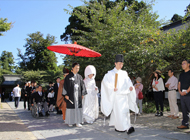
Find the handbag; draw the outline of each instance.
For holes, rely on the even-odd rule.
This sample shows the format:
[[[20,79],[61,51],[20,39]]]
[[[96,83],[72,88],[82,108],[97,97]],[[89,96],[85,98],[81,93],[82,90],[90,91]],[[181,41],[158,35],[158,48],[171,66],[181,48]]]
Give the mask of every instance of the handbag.
[[[142,91],[139,91],[138,98],[138,99],[142,100],[140,99],[143,99],[143,95]]]

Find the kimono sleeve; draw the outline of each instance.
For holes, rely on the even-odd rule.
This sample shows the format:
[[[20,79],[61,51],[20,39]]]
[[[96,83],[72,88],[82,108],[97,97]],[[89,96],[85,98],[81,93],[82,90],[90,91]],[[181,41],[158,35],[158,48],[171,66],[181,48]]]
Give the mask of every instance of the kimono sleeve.
[[[96,94],[99,93],[99,90],[97,86],[96,85],[95,79],[93,79],[93,91],[95,92],[92,92]],[[96,91],[96,89],[97,89],[97,90]]]
[[[68,84],[69,80],[68,76],[66,76],[64,82],[62,93],[63,96],[69,96],[67,95],[68,89],[69,82]]]
[[[136,92],[134,87],[129,77],[128,78],[128,74],[127,73],[126,81],[126,85],[129,85],[128,88],[132,87],[134,89],[131,91],[129,90],[130,93],[126,95],[128,95],[128,101],[129,109],[134,112],[137,113],[139,112],[139,110],[136,103]]]
[[[109,116],[113,109],[113,105],[115,97],[114,90],[114,83],[113,86],[110,82],[110,78],[109,80],[110,73],[107,73],[104,77],[101,84],[101,109],[102,113],[106,116]]]

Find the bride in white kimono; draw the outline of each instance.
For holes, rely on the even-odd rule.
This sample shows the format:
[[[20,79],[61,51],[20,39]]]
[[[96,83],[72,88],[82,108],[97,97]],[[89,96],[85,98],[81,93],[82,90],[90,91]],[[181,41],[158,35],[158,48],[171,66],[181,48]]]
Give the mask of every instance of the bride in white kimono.
[[[83,102],[83,116],[84,120],[88,123],[92,123],[91,124],[98,118],[99,111],[98,100],[97,92],[98,94],[98,89],[95,82],[96,70],[94,66],[92,65],[88,65],[85,70],[85,77],[84,81],[86,89],[88,94],[84,97]]]
[[[102,113],[106,116],[109,116],[111,113],[109,125],[111,126],[115,126],[115,131],[124,132],[125,130],[129,134],[135,131],[133,127],[131,127],[130,116],[130,111],[128,110],[132,110],[134,112],[138,113],[138,108],[136,104],[136,93],[132,83],[126,71],[120,69],[123,67],[124,58],[123,60],[123,55],[117,55],[116,58],[115,64],[115,68],[112,70],[108,71],[108,72],[104,77],[101,84],[101,109]]]

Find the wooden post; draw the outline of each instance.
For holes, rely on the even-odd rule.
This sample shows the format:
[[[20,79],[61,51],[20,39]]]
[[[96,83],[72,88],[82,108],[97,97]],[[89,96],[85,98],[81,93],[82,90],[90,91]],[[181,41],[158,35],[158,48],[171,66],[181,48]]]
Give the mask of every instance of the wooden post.
[[[117,86],[118,74],[116,72],[115,77],[115,89]]]

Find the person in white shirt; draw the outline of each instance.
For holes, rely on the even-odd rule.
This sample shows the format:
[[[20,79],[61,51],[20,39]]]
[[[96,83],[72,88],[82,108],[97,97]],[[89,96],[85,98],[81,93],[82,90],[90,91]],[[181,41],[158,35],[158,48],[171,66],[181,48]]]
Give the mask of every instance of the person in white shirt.
[[[166,83],[165,82],[165,87],[168,88],[168,98],[171,114],[167,117],[169,117],[173,119],[175,119],[179,118],[179,111],[177,103],[177,97],[176,92],[178,84],[178,80],[174,75],[174,71],[170,69],[168,72],[168,76],[170,77]]]
[[[156,70],[154,73],[155,78],[153,80],[152,84],[154,96],[156,107],[157,111],[158,112],[154,115],[159,117],[162,116],[163,116],[163,92],[165,89],[162,77],[161,76],[161,72],[160,70]],[[160,105],[161,110],[159,113],[159,103]]]
[[[53,108],[54,100],[54,90],[52,88],[48,94],[47,98],[48,98],[49,107],[49,111],[53,112]]]
[[[19,86],[19,84],[17,84],[17,85],[13,90],[14,95],[15,99],[15,107],[17,110],[18,107],[21,95],[21,90]]]

